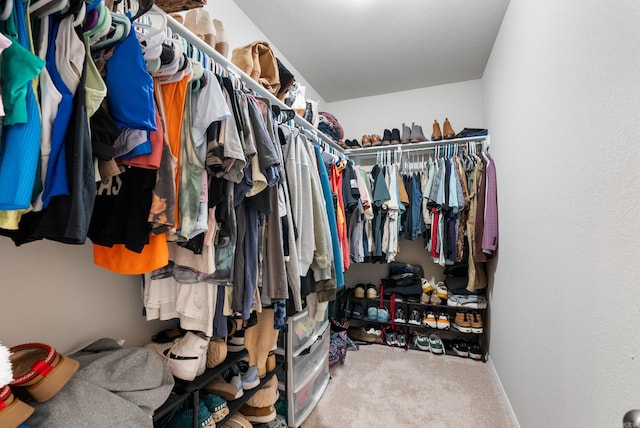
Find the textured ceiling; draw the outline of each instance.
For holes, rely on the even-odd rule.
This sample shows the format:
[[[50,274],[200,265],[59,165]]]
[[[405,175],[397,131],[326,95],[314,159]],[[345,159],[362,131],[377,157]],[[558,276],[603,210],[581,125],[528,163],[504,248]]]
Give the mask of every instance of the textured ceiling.
[[[327,102],[388,93],[481,78],[509,0],[318,0],[233,0]]]

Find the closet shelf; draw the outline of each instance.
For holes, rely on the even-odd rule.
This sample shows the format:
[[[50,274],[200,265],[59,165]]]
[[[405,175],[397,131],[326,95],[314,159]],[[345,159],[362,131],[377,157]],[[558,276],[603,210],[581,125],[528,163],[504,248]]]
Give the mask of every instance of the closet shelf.
[[[489,146],[489,136],[478,136],[476,137],[470,137],[446,140],[434,141],[427,141],[412,143],[381,146],[373,146],[364,148],[348,149],[343,151],[349,158],[359,158],[374,157],[379,153],[385,151],[398,151],[403,153],[412,152],[425,152],[440,147],[446,148],[451,145],[458,145],[471,142],[481,143],[485,151]]]
[[[270,103],[284,109],[290,110],[290,107],[285,104],[240,69],[229,60],[220,54],[213,48],[207,44],[195,35],[187,28],[157,6],[152,7],[156,12],[164,14],[167,18],[167,26],[171,28],[173,32],[179,35],[192,45],[196,47],[205,54],[212,60],[226,69],[231,71],[240,78],[247,88],[251,89],[260,96],[268,99]],[[296,113],[294,117],[295,124],[309,131],[314,134],[327,145],[339,153],[344,153],[343,148]]]

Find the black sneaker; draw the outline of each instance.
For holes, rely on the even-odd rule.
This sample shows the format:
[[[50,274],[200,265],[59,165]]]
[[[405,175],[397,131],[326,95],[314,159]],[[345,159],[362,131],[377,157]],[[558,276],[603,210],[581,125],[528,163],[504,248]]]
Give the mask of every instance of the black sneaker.
[[[406,321],[404,310],[401,308],[396,308],[394,318],[394,322],[399,323],[405,323]]]
[[[475,360],[481,360],[482,358],[482,351],[480,346],[475,344],[471,345],[469,345],[469,349],[468,351],[469,357]]]
[[[421,318],[420,314],[418,310],[414,308],[411,312],[410,315],[408,322],[410,324],[419,326],[421,322]]]
[[[387,129],[385,129],[383,133],[383,136],[381,145],[387,145],[391,144],[391,131]]]
[[[452,348],[455,354],[460,357],[465,357],[465,358],[469,356],[469,349],[467,343],[463,341],[459,340],[452,342]]]

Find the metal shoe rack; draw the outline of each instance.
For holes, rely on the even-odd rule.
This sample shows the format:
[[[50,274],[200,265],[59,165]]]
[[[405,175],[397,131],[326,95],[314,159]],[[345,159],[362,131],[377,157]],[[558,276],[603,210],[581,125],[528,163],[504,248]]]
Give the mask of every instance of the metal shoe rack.
[[[406,334],[407,349],[417,349],[414,344],[413,337],[415,333],[421,333],[425,334],[438,333],[444,342],[446,355],[457,356],[451,347],[448,342],[455,339],[459,339],[471,344],[479,344],[481,351],[481,360],[486,363],[487,359],[486,327],[487,317],[487,309],[474,309],[462,307],[454,307],[446,305],[438,305],[421,303],[418,301],[410,301],[405,298],[401,301],[395,299],[395,309],[401,308],[404,312],[406,320],[402,323],[395,322],[394,325]],[[458,310],[463,310],[467,311],[474,310],[482,314],[483,321],[483,333],[468,333],[457,330],[453,325],[453,321]],[[416,325],[409,323],[409,319],[411,312],[414,308],[418,310],[422,319],[422,314],[426,311],[433,311],[437,319],[438,313],[445,312],[449,315],[450,325],[449,329],[438,329],[420,325]],[[368,307],[373,306],[378,307],[380,302],[380,298],[371,299],[363,298],[356,298],[352,295],[349,301],[361,304],[365,310],[365,317],[361,319],[350,318],[352,326],[365,326],[369,324],[382,327],[391,326],[391,322],[383,323],[369,319],[366,315]],[[391,301],[388,299],[383,299],[383,306],[389,309]],[[383,334],[379,343],[386,345]],[[390,312],[391,319],[396,315]]]
[[[164,404],[154,412],[153,419],[154,427],[159,428],[166,427],[173,416],[177,411],[187,403],[192,406],[194,414],[193,427],[199,428],[198,419],[198,407],[200,396],[200,391],[215,378],[223,374],[223,372],[232,366],[232,364],[247,358],[247,350],[234,353],[230,352],[224,362],[213,368],[207,369],[204,374],[195,378],[193,381],[185,381],[175,378],[175,385],[171,394]],[[243,396],[237,399],[228,402],[229,414],[221,421],[217,423],[220,426],[241,408],[243,404],[257,392],[284,364],[284,359],[277,359],[276,369],[267,373],[258,386],[249,390],[245,390]]]

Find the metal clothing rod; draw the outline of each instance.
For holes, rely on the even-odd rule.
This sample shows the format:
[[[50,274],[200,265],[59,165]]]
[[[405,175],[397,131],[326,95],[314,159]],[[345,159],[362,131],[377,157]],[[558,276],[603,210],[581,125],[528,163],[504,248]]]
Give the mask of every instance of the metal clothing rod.
[[[231,62],[202,40],[195,35],[187,28],[178,22],[177,20],[154,4],[153,8],[156,12],[164,14],[167,18],[167,24],[173,31],[202,52],[215,62],[226,69],[231,71],[240,78],[246,87],[254,91],[260,96],[268,99],[272,105],[276,105],[282,109],[290,110],[290,107],[285,104]],[[294,119],[294,123],[300,127],[310,130],[320,139],[339,153],[344,154],[344,150],[332,140],[299,115],[295,114]]]
[[[438,149],[443,150],[450,146],[454,147],[473,142],[477,144],[482,144],[482,151],[488,150],[489,144],[489,136],[481,136],[477,137],[472,137],[435,141],[428,141],[417,143],[411,143],[402,145],[384,146],[379,146],[344,150],[350,158],[371,157],[375,157],[377,153],[385,151],[400,151],[401,153],[434,151]]]

